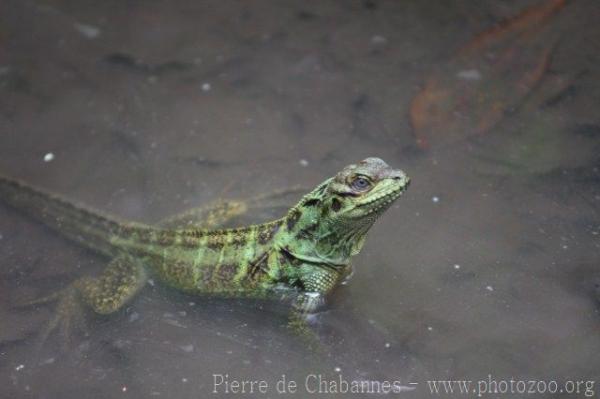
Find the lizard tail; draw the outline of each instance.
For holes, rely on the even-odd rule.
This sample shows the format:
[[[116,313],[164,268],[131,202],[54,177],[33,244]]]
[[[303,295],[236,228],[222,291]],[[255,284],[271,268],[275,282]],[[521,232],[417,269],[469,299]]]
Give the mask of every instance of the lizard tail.
[[[92,250],[108,256],[114,256],[120,248],[111,243],[111,238],[122,234],[125,225],[116,218],[71,202],[59,196],[28,185],[19,181],[0,176],[0,201],[9,205],[67,237]],[[127,227],[134,228],[133,224],[127,222]]]

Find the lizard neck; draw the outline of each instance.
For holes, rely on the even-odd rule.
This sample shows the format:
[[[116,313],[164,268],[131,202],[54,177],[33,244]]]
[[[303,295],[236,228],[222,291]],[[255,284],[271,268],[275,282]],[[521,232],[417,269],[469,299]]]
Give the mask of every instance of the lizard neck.
[[[367,232],[372,224],[345,229],[335,225],[331,220],[323,217],[323,213],[328,211],[323,209],[323,202],[314,200],[315,196],[322,193],[322,187],[329,181],[327,181],[303,198],[297,205],[290,209],[282,221],[281,226],[275,238],[275,246],[279,248],[286,253],[302,261],[338,268],[343,268],[349,265],[350,258],[359,253],[364,244]]]

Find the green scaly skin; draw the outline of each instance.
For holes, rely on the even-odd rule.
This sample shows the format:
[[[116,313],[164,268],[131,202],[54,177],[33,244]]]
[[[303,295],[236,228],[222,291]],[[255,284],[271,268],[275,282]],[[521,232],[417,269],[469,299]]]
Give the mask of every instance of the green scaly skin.
[[[69,316],[77,305],[84,304],[98,314],[110,314],[120,309],[139,292],[150,277],[185,293],[226,297],[291,298],[295,312],[291,324],[298,323],[298,314],[313,312],[323,303],[325,298],[350,271],[350,258],[360,252],[368,231],[375,221],[408,187],[409,179],[404,172],[391,168],[379,158],[368,158],[359,163],[347,166],[335,176],[325,181],[305,196],[281,218],[270,222],[241,228],[216,230],[209,229],[230,217],[245,212],[245,203],[229,202],[217,207],[184,213],[204,220],[190,228],[173,228],[182,217],[167,220],[161,228],[133,222],[123,222],[16,181],[0,177],[0,199],[84,246],[113,259],[100,276],[79,278],[66,289],[40,301],[58,300],[58,317],[50,323],[49,331],[61,324],[63,329],[69,328]]]

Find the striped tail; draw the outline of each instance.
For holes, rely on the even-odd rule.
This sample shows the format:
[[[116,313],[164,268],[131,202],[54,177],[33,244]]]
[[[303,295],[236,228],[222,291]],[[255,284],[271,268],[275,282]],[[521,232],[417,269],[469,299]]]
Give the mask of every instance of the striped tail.
[[[108,256],[113,256],[119,251],[118,247],[111,243],[111,238],[122,235],[125,226],[129,231],[135,227],[146,230],[147,226],[130,223],[123,224],[118,219],[70,202],[59,196],[30,186],[21,182],[0,176],[0,201],[13,207],[39,222],[40,222],[79,244],[92,250]]]

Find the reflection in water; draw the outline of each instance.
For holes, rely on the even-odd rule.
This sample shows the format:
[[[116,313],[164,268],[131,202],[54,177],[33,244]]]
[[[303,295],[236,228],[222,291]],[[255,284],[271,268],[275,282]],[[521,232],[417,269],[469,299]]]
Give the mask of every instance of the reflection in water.
[[[348,380],[417,382],[414,397],[428,397],[427,379],[520,379],[598,380],[598,295],[600,231],[600,142],[598,56],[600,10],[590,2],[568,2],[528,39],[559,36],[540,84],[524,97],[511,92],[513,68],[490,86],[506,94],[506,112],[481,136],[435,130],[430,138],[453,137],[452,145],[432,145],[429,150],[416,149],[408,111],[429,76],[464,45],[499,21],[517,17],[527,8],[553,2],[381,2],[300,4],[292,2],[250,4],[193,2],[83,6],[78,4],[6,1],[0,16],[0,168],[2,172],[130,219],[150,222],[220,198],[247,199],[297,184],[309,188],[346,164],[375,155],[407,171],[414,181],[410,191],[372,230],[362,253],[354,260],[354,277],[336,292],[328,308],[313,319],[313,326],[328,351],[311,355],[285,327],[285,308],[264,302],[191,297],[154,285],[116,316],[89,318],[90,335],[74,337],[66,350],[56,340],[38,349],[34,336],[50,317],[50,308],[16,309],[15,305],[62,287],[81,276],[99,273],[105,263],[6,207],[0,207],[0,370],[2,396],[20,397],[207,396],[213,389],[213,374],[229,374],[230,379],[266,380],[273,387],[283,374],[302,385],[307,374],[320,374],[333,381],[340,374]],[[476,122],[490,107],[485,103],[466,112]],[[300,194],[275,202],[276,214],[297,200]],[[524,51],[525,69],[537,64],[538,54]],[[273,215],[263,210],[251,216],[267,219]]]

